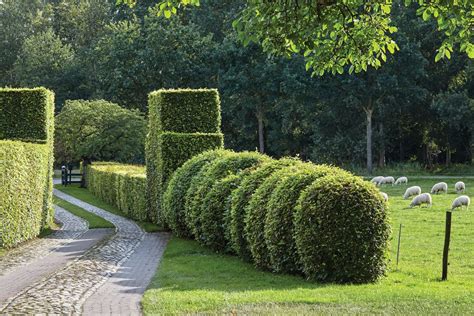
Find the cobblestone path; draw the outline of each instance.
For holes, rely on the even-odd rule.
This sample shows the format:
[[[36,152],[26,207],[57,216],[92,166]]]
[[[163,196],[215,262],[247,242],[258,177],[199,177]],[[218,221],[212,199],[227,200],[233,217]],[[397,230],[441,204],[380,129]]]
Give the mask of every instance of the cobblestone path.
[[[27,243],[24,245],[11,250],[4,256],[0,258],[0,276],[4,275],[11,270],[35,260],[43,258],[62,245],[69,243],[83,234],[88,230],[88,222],[70,213],[59,207],[55,206],[55,220],[62,224],[61,230],[55,232],[49,236],[41,239],[37,239]]]
[[[132,221],[113,214],[84,202],[59,191],[55,190],[54,194],[63,199],[103,218],[115,225],[117,232],[96,245],[83,255],[52,274],[40,280],[10,299],[4,307],[0,307],[0,313],[13,314],[95,314],[97,304],[93,303],[101,300],[100,310],[105,312],[115,310],[117,314],[137,314],[141,313],[139,302],[141,295],[151,279],[160,259],[168,238],[168,234],[146,234]],[[91,306],[87,311],[82,309],[84,303],[90,297],[87,306]],[[127,277],[127,282],[119,281],[123,276]],[[105,284],[104,288],[113,292],[98,290]],[[115,305],[125,307],[117,310]],[[128,268],[119,270],[122,265]],[[136,255],[129,259],[136,250]],[[117,296],[113,293],[122,294]]]

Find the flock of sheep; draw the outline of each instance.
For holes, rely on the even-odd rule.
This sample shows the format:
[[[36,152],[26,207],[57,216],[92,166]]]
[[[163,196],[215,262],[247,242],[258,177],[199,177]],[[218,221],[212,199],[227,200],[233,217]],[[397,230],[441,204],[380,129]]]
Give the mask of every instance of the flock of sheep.
[[[448,185],[444,182],[440,182],[433,186],[430,193],[422,193],[420,186],[412,186],[407,188],[403,197],[405,200],[413,196],[414,196],[410,204],[410,207],[419,206],[426,203],[430,208],[432,204],[432,199],[431,194],[448,193]],[[377,176],[370,181],[378,186],[390,184],[392,185],[399,185],[403,184],[408,185],[408,177],[400,177],[396,180],[392,177]],[[470,198],[466,195],[462,195],[453,200],[452,206],[452,210],[459,208],[466,207],[468,210],[470,203]],[[467,190],[464,182],[460,181],[455,184],[454,189],[457,194],[463,193]],[[388,194],[381,192],[381,194],[386,202],[388,200]]]

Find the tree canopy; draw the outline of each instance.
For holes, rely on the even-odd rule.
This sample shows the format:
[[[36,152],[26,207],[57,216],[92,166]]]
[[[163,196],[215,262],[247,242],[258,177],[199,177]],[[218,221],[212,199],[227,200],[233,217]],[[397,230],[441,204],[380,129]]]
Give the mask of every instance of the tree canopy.
[[[368,66],[379,68],[387,59],[387,54],[392,54],[400,48],[392,36],[398,29],[392,22],[391,13],[392,7],[400,5],[399,1],[373,0],[279,0],[275,1],[247,0],[246,4],[233,24],[243,43],[247,44],[252,41],[260,44],[265,52],[270,54],[290,57],[296,53],[305,57],[307,71],[311,69],[313,74],[322,75],[326,72],[338,73],[342,74],[348,65],[348,73],[366,71]],[[470,58],[474,58],[473,32],[474,28],[474,2],[470,0],[404,0],[404,4],[408,6],[415,2],[418,6],[417,15],[426,21],[432,19],[436,21],[438,30],[445,36],[437,50],[436,61],[446,57],[449,59],[454,49],[465,52]],[[168,0],[158,1],[159,14],[168,18],[177,13],[177,8],[189,5],[200,6],[200,0]],[[141,0],[117,0],[133,6]]]
[[[84,159],[90,160],[115,161],[133,163],[144,163],[144,143],[146,131],[146,125],[144,117],[137,110],[127,110],[115,104],[101,100],[93,101],[75,100],[67,101],[62,110],[56,117],[55,158],[59,163],[66,163],[78,161]]]

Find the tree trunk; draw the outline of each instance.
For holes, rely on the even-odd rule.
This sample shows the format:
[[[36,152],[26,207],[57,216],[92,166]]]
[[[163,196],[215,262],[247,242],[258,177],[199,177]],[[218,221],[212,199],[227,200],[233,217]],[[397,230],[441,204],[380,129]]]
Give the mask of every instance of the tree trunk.
[[[446,159],[445,163],[447,167],[451,165],[451,152],[449,144],[446,149]]]
[[[260,153],[264,153],[265,151],[264,132],[263,113],[260,112],[262,111],[258,111],[257,115],[258,127],[258,135],[259,151]]]
[[[82,161],[82,174],[80,187],[82,188],[86,188],[87,186],[87,168],[91,161],[89,158],[84,158]]]
[[[370,175],[371,174],[372,174],[373,169],[372,156],[372,116],[373,112],[372,103],[371,99],[369,99],[368,107],[364,108],[364,110],[366,114],[367,126],[366,124],[367,130],[366,128],[367,154],[367,169]]]
[[[384,134],[384,127],[383,122],[380,122],[379,125],[379,133],[381,141],[381,144],[379,152],[378,162],[378,166],[379,168],[383,168],[385,165],[385,153]]]

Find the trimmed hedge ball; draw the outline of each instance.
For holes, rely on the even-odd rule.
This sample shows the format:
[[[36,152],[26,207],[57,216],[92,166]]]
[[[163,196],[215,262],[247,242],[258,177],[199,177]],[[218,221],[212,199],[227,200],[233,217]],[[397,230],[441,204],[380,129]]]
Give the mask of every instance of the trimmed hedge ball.
[[[350,283],[364,283],[376,281],[386,272],[386,255],[390,233],[390,228],[386,211],[386,205],[378,191],[373,185],[353,176],[328,175],[317,180],[302,193],[295,211],[295,238],[297,249],[305,275],[310,279],[325,282]]]
[[[163,213],[166,223],[177,236],[182,237],[191,237],[192,235],[188,229],[185,220],[185,201],[186,194],[191,184],[192,179],[197,175],[204,166],[223,155],[227,151],[221,150],[213,150],[198,155],[189,160],[175,172],[170,180],[166,190],[163,196]]]
[[[202,210],[200,214],[201,230],[201,237],[198,241],[203,245],[209,247],[215,251],[220,252],[231,252],[229,244],[230,239],[229,233],[226,234],[226,223],[229,217],[231,198],[232,191],[236,189],[240,183],[246,171],[236,174],[230,175],[215,183],[203,201]]]
[[[284,179],[275,188],[267,204],[264,233],[272,271],[280,273],[301,273],[301,266],[298,264],[296,246],[294,236],[294,214],[296,205],[302,191],[310,185],[317,179],[328,174],[341,173],[345,173],[342,170],[323,165],[317,166],[310,164],[305,164]]]
[[[259,186],[275,171],[288,166],[297,164],[302,162],[300,160],[288,158],[277,160],[271,160],[254,169],[251,174],[244,179],[238,189],[233,192],[232,197],[230,219],[231,220],[230,224],[231,246],[238,256],[247,261],[251,261],[251,254],[244,233],[246,208],[250,200],[252,195]]]
[[[273,192],[280,182],[293,173],[297,171],[297,167],[289,166],[276,171],[261,184],[252,196],[246,209],[244,232],[252,256],[252,260],[255,266],[261,269],[270,269],[270,259],[264,236],[265,222],[267,206],[269,200]]]
[[[228,175],[237,173],[245,169],[253,167],[271,158],[255,152],[247,152],[237,153],[229,151],[221,157],[213,161],[194,178],[187,193],[185,206],[186,210],[186,221],[194,236],[199,241],[202,237],[202,228],[200,220],[200,215],[203,209],[203,203],[207,193],[209,192],[214,184]]]

